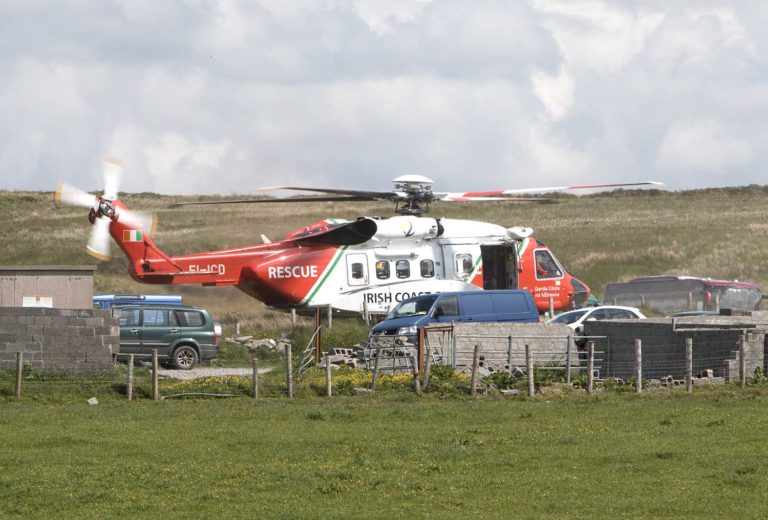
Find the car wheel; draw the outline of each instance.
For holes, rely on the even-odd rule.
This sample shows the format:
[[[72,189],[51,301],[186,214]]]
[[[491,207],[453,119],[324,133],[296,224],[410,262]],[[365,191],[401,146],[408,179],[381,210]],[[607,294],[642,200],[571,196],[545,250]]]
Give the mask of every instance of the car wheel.
[[[188,370],[192,368],[197,364],[198,356],[194,348],[187,346],[179,346],[174,352],[172,358],[173,366],[177,369],[184,370]]]

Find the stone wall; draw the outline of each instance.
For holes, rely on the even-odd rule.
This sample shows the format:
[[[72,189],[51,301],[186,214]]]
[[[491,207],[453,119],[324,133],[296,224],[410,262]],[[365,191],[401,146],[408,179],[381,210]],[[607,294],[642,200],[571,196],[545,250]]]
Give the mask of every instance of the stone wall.
[[[679,320],[664,319],[596,321],[585,323],[585,333],[591,336],[605,336],[605,339],[595,339],[597,366],[600,370],[599,377],[632,378],[635,374],[635,339],[642,339],[643,378],[662,378],[670,375],[676,379],[683,379],[685,375],[685,357],[686,339],[691,338],[693,342],[693,372],[695,376],[710,370],[715,377],[722,377],[727,381],[739,380],[739,337],[746,330],[745,358],[747,375],[751,376],[757,367],[765,368],[766,334],[767,328],[759,326],[759,321],[751,318],[716,316],[717,317]]]
[[[440,332],[446,326],[428,326],[425,330],[430,347],[437,351],[437,359],[441,362],[458,367],[471,366],[475,344],[481,345],[481,366],[491,370],[508,370],[515,367],[525,367],[525,344],[531,347],[533,359],[536,364],[556,363],[565,366],[568,336],[572,334],[571,329],[565,325],[559,324],[529,323],[455,323],[453,327],[455,338],[455,346],[451,335]],[[572,345],[572,365],[576,366],[578,362],[575,355],[576,349]]]
[[[63,372],[92,373],[114,370],[113,357],[118,354],[120,344],[118,318],[111,310],[32,308],[6,307],[0,309],[0,370],[15,368],[16,352],[23,352],[24,363],[30,363],[39,370],[46,372]]]
[[[627,379],[635,376],[635,339],[642,339],[643,377],[650,379],[660,379],[671,375],[675,379],[684,379],[686,371],[685,349],[687,337],[693,340],[693,376],[710,373],[727,381],[734,381],[739,379],[739,341],[741,334],[745,333],[745,361],[747,376],[751,378],[756,368],[768,369],[768,361],[766,337],[768,330],[768,312],[754,312],[744,316],[691,317],[679,319],[616,320],[585,322],[585,334],[595,337],[596,359],[595,365],[598,377]],[[471,366],[475,344],[481,346],[481,365],[490,370],[508,370],[525,366],[525,344],[530,345],[534,361],[539,366],[550,363],[565,366],[566,350],[571,329],[562,324],[480,323],[457,323],[452,326],[440,325],[426,326],[426,338],[435,361],[460,367]],[[570,364],[574,367],[583,366],[587,363],[584,348],[578,349],[572,343]]]

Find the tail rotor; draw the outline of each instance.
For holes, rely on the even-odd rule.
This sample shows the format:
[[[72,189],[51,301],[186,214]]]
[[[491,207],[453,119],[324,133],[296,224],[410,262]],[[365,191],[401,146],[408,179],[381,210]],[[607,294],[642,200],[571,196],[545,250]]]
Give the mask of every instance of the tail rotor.
[[[59,183],[55,193],[55,201],[63,204],[90,209],[89,220],[93,225],[86,248],[87,253],[100,260],[105,261],[111,259],[110,248],[110,224],[115,220],[134,228],[143,230],[147,235],[154,234],[156,227],[156,220],[155,215],[139,211],[130,211],[121,204],[112,205],[118,198],[120,180],[123,172],[122,163],[115,158],[108,158],[103,161],[103,176],[104,192],[100,197],[65,183]]]

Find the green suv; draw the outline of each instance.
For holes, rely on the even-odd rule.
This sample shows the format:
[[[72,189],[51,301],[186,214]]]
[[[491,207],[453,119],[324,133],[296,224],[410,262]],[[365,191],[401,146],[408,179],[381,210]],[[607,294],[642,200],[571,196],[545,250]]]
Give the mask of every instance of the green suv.
[[[195,366],[200,361],[218,358],[218,341],[221,334],[221,325],[214,321],[207,311],[196,307],[181,305],[128,305],[119,307],[121,312],[119,320],[120,328],[120,354],[136,354],[142,357],[149,356],[155,348],[160,360],[177,368],[187,370]]]

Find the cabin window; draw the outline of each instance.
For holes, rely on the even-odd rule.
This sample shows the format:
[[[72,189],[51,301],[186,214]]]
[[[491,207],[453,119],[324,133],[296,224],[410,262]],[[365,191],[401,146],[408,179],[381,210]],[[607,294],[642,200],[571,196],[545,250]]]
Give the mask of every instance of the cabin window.
[[[351,277],[358,280],[364,278],[364,267],[362,263],[356,263],[352,263],[350,267]]]
[[[464,276],[468,275],[472,272],[474,264],[471,254],[461,253],[456,255],[456,271],[458,275]]]
[[[388,279],[390,276],[390,265],[389,261],[376,261],[376,275],[378,279]]]
[[[401,279],[410,277],[410,264],[408,260],[398,260],[396,263],[396,274],[397,278],[401,278]]]
[[[538,279],[543,279],[558,278],[562,277],[562,273],[560,269],[551,254],[548,250],[537,250],[535,253],[536,275]]]
[[[420,270],[422,278],[429,278],[434,277],[435,273],[434,264],[433,260],[429,259],[424,259],[426,260],[421,260],[420,265]]]

